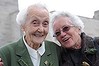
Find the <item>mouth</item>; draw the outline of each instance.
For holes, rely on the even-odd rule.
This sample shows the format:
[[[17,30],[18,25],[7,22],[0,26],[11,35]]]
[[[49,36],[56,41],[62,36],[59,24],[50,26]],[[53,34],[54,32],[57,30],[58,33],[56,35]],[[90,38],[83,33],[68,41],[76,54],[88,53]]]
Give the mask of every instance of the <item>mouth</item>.
[[[66,42],[71,38],[69,37],[65,37],[61,40],[64,42]]]
[[[41,33],[34,33],[34,36],[39,37],[43,37],[45,35]]]

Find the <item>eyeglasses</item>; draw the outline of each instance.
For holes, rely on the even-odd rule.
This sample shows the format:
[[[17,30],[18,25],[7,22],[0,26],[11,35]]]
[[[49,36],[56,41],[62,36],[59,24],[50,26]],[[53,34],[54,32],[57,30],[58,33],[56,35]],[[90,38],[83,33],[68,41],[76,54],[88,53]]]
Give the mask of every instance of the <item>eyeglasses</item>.
[[[70,26],[65,26],[61,29],[58,31],[56,31],[54,35],[53,36],[53,37],[57,37],[61,35],[61,31],[64,32],[68,32],[69,31],[71,27],[76,27],[72,25]]]

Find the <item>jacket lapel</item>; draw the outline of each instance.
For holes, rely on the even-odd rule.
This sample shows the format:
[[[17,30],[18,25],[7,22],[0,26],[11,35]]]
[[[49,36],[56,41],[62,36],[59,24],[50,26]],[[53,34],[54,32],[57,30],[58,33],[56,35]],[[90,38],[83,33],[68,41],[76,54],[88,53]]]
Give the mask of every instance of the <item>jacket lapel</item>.
[[[55,61],[56,61],[51,51],[50,44],[49,45],[46,41],[45,43],[45,52],[43,56],[41,58],[40,66],[52,66]]]
[[[16,50],[17,60],[20,65],[21,66],[33,66],[33,64],[30,58],[30,56],[26,47],[23,41],[23,39],[20,39],[17,43]]]
[[[17,43],[17,45],[15,49],[16,49],[16,53],[17,57],[16,55],[17,61],[18,62],[20,66],[33,66],[33,64],[31,60],[30,56],[26,47],[23,41],[23,39],[20,39]],[[41,55],[40,66],[53,66],[54,62],[56,64],[55,62],[57,61],[55,54],[53,54],[51,49],[55,50],[54,49],[56,48],[51,48],[51,44],[50,44],[47,42],[45,42],[45,53],[43,55],[42,57]]]

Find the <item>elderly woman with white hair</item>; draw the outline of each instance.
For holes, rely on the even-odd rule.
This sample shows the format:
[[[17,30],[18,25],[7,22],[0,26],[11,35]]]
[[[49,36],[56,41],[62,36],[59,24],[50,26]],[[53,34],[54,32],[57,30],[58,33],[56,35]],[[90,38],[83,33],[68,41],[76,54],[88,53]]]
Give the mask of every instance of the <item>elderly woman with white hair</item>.
[[[23,33],[23,36],[19,41],[9,44],[6,46],[0,48],[0,64],[1,64],[0,66],[2,66],[3,63],[4,65],[5,66],[59,66],[59,60],[60,48],[57,44],[53,43],[54,42],[46,41],[45,39],[48,33],[49,29],[49,13],[45,6],[41,4],[35,4],[33,5],[32,5],[25,9],[19,12],[16,19]]]
[[[81,20],[80,18],[75,15],[73,15],[67,12],[53,12],[51,15],[51,21],[52,25],[51,26],[53,29],[52,28],[53,32],[53,37],[55,37],[60,43],[63,49],[62,48],[61,59],[61,63],[60,61],[61,65],[59,66],[99,66],[99,45],[98,45],[99,43],[97,43],[95,41],[92,37],[88,36],[85,34],[83,28],[84,30],[84,24]],[[99,42],[99,40],[97,41]]]

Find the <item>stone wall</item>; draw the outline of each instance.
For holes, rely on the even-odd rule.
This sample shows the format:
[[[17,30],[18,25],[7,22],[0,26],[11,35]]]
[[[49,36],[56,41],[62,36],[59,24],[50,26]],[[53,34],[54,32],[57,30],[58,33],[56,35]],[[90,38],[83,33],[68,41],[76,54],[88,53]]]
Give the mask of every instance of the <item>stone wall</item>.
[[[18,39],[20,35],[19,27],[16,22],[16,18],[15,20],[16,16],[17,12],[18,14],[18,4],[17,0],[0,0],[0,46],[5,44],[8,43],[12,42]]]
[[[80,17],[83,22],[84,22],[85,28],[84,30],[86,34],[88,34],[90,36],[94,37],[95,36],[99,36],[99,20],[89,18],[81,17]]]
[[[98,10],[94,12],[94,14],[93,18],[99,20],[99,10]]]

